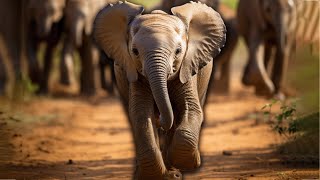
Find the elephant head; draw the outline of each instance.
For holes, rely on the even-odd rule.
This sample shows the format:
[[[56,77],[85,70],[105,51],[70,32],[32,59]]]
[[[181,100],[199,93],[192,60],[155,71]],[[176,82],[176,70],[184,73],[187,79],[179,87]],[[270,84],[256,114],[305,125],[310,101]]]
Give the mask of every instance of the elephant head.
[[[38,35],[41,37],[47,36],[50,31],[53,24],[59,21],[63,16],[64,9],[65,5],[65,0],[29,0],[27,5],[29,14],[31,15],[31,18],[35,19],[36,24],[37,28],[36,30]]]
[[[276,36],[277,42],[282,51],[284,49],[287,31],[288,28],[286,27],[288,23],[288,19],[290,15],[291,9],[292,9],[294,5],[294,1],[292,0],[260,0],[260,5],[262,16],[261,24],[263,24],[264,28],[270,28],[274,29]]]
[[[120,65],[126,71],[127,77],[129,82],[136,82],[138,78],[143,77],[147,79],[150,85],[153,96],[160,113],[160,124],[162,128],[166,130],[170,129],[173,123],[173,112],[167,89],[167,81],[174,79],[179,78],[181,83],[185,83],[191,79],[193,75],[197,74],[199,70],[212,60],[212,57],[218,54],[225,41],[225,26],[220,16],[217,12],[203,4],[191,2],[171,9],[173,15],[169,15],[162,11],[154,11],[150,14],[140,15],[144,10],[142,6],[136,5],[128,2],[120,3],[113,5],[109,5],[99,12],[96,18],[94,26],[94,36],[97,42],[108,55],[114,59],[116,64]]]

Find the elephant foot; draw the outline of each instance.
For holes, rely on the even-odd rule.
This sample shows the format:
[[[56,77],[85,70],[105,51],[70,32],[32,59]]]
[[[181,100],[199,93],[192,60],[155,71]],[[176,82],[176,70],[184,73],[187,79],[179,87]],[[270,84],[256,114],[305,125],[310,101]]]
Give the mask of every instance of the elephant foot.
[[[67,86],[71,85],[71,83],[69,79],[67,78],[61,78],[60,81],[61,84]]]
[[[191,139],[195,139],[193,134],[184,130],[178,130],[176,131],[169,149],[168,156],[169,163],[173,166],[181,170],[185,171],[189,171],[193,170],[197,168],[201,165],[200,153],[198,149],[197,143],[193,140]]]
[[[280,101],[284,101],[286,98],[285,94],[283,92],[279,92],[275,94],[274,93],[273,99],[279,100]]]

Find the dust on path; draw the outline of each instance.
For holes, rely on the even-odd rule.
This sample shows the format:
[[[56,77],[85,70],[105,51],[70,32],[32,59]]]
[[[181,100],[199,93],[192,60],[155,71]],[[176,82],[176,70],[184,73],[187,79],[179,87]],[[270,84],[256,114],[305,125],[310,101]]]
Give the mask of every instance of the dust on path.
[[[117,99],[113,98],[100,99],[92,102],[74,98],[61,99],[45,98],[40,98],[29,102],[14,106],[19,113],[10,114],[0,113],[0,178],[32,179],[132,179],[134,151],[129,127],[120,103]],[[298,165],[282,164],[278,155],[274,153],[274,146],[282,141],[278,135],[271,131],[270,126],[257,120],[255,113],[268,101],[252,96],[252,91],[245,89],[238,84],[234,87],[230,96],[217,96],[210,98],[210,102],[206,109],[207,119],[202,130],[201,143],[200,147],[202,154],[202,167],[196,172],[184,175],[185,179],[265,179],[318,178],[319,170]],[[223,150],[233,155],[223,155]]]

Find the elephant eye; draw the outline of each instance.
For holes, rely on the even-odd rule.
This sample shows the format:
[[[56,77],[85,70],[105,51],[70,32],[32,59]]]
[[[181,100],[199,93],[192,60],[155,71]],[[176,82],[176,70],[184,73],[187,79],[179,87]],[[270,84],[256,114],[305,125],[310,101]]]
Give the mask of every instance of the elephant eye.
[[[139,54],[139,53],[138,49],[134,48],[133,47],[132,51],[135,56],[138,56]]]
[[[175,54],[175,55],[179,55],[180,54],[182,50],[181,51],[181,47],[180,47],[176,49]]]

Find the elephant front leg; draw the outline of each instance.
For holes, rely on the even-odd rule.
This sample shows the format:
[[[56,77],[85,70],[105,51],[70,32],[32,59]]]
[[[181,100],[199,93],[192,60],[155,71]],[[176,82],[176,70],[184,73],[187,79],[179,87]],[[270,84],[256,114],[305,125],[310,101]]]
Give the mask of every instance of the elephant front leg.
[[[278,47],[276,51],[275,59],[272,74],[272,80],[275,86],[275,94],[276,98],[281,100],[285,99],[285,96],[282,91],[283,85],[284,84],[287,70],[289,55],[281,49]]]
[[[40,84],[41,71],[37,57],[38,43],[36,37],[32,35],[34,33],[31,33],[30,37],[27,37],[27,54],[28,66],[28,70],[29,76],[32,82],[38,85]]]
[[[179,169],[189,171],[187,170],[192,170],[200,166],[201,162],[199,148],[199,138],[201,126],[203,119],[203,114],[197,92],[192,88],[184,87],[182,93],[181,91],[175,94],[176,100],[175,106],[179,112],[178,121],[178,125],[174,133],[168,152],[168,158],[171,165]],[[190,85],[190,83],[185,83],[186,86]]]
[[[135,179],[142,179],[140,180],[149,179],[181,179],[181,174],[177,171],[173,172],[166,169],[159,147],[156,142],[155,136],[154,126],[156,125],[151,121],[154,117],[154,102],[151,90],[146,87],[139,82],[130,84],[129,114],[132,125],[135,143],[136,153],[136,163]]]
[[[61,56],[60,69],[60,83],[64,85],[70,85],[75,83],[76,82],[74,76],[74,68],[73,55],[74,47],[72,44],[71,40],[70,40],[67,38],[64,43],[62,52]]]

